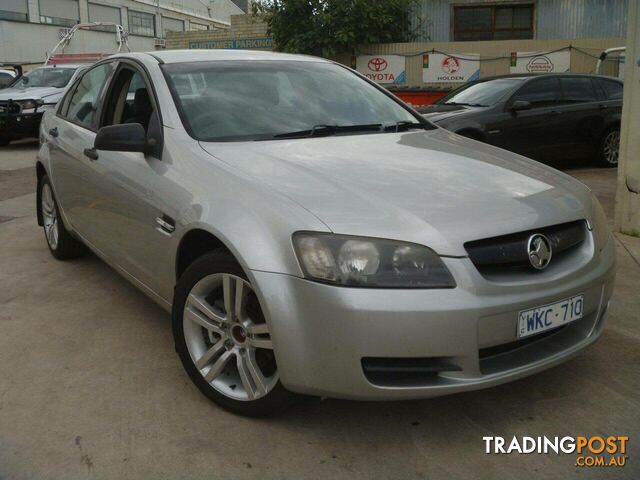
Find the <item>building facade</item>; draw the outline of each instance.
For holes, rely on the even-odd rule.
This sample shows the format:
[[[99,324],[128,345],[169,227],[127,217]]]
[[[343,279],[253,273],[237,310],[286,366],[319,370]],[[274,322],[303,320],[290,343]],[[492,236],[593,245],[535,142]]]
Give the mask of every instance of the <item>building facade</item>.
[[[244,13],[232,0],[8,0],[0,0],[0,63],[38,64],[42,62],[67,29],[78,23],[101,21],[119,23],[129,34],[129,47],[135,51],[146,51],[163,48],[166,36],[170,32],[224,30],[229,28],[231,15]],[[67,49],[67,53],[86,52],[96,52],[107,53],[114,52],[116,48],[115,36],[112,28],[104,27],[100,30],[80,31]]]

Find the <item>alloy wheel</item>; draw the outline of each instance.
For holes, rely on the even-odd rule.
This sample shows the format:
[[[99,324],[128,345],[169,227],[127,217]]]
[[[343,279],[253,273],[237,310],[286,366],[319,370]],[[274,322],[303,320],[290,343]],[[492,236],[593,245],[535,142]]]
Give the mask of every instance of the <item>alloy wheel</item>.
[[[611,130],[606,137],[604,142],[603,153],[604,158],[606,162],[612,165],[616,165],[618,162],[619,149],[620,139],[620,130]]]
[[[52,250],[56,250],[58,245],[59,231],[58,232],[57,210],[50,185],[46,183],[42,186],[41,199],[41,206],[43,218],[43,224],[46,238],[49,245]]]
[[[192,362],[208,384],[217,391],[234,400],[249,401],[264,397],[276,386],[279,377],[274,355],[270,331],[262,313],[256,295],[248,281],[232,274],[218,273],[204,277],[194,285],[187,298],[183,313],[183,329],[186,345]]]

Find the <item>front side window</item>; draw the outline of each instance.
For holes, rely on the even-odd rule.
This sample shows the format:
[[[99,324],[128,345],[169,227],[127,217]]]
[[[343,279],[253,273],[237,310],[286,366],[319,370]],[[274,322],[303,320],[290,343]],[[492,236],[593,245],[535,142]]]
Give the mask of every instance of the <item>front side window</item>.
[[[16,87],[25,89],[39,87],[49,87],[62,88],[66,86],[72,78],[76,68],[54,67],[56,68],[37,68],[27,73],[22,77],[20,79],[16,86]]]
[[[518,85],[522,83],[522,80],[517,78],[505,78],[468,84],[453,91],[436,103],[440,104],[457,105],[482,106],[490,106],[495,104]]]
[[[290,133],[332,127],[356,127],[365,125],[372,129],[424,121],[411,113],[400,104],[348,70],[335,64],[320,62],[294,62],[286,61],[258,62],[220,61],[168,64],[162,67],[187,129],[196,139],[210,141],[251,140],[269,139]]]
[[[106,63],[95,67],[85,73],[76,85],[75,90],[71,95],[66,106],[66,119],[89,129],[93,127],[99,105],[100,94],[113,68],[113,63]]]
[[[454,41],[508,40],[513,39],[533,39],[533,5],[511,5],[497,4],[495,5],[460,6],[455,6],[453,12],[454,17],[453,28]]]
[[[153,14],[128,10],[128,21],[129,33],[134,35],[147,36],[151,37],[155,36],[155,18]]]
[[[560,100],[560,86],[557,77],[547,77],[549,78],[536,79],[527,83],[520,89],[516,93],[511,100],[512,102],[518,100],[531,102],[532,108],[541,108],[556,105]]]
[[[560,81],[563,93],[563,103],[573,104],[574,103],[584,103],[597,101],[598,99],[592,80],[588,77],[561,77]]]
[[[110,89],[110,93],[105,103],[105,114],[101,126],[131,123],[137,123],[142,125],[145,130],[148,130],[151,117],[154,110],[152,98],[144,79],[139,72],[129,68],[123,68],[116,76],[112,82],[113,87]]]

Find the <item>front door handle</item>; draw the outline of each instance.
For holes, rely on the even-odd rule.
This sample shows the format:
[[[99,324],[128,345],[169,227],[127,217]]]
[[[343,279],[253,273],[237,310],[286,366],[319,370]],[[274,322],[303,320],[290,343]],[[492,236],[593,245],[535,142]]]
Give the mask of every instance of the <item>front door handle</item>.
[[[56,127],[49,129],[48,133],[53,137],[58,137],[59,134],[58,131],[57,127]]]
[[[549,116],[557,116],[563,113],[560,111],[554,110],[550,112],[549,111]]]
[[[99,156],[95,148],[85,148],[84,151],[84,155],[86,156],[93,161],[98,160]]]

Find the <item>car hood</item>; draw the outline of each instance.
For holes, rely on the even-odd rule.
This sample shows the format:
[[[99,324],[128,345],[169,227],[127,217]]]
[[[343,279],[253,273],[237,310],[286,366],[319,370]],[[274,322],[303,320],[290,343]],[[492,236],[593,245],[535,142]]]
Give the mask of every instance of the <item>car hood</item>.
[[[48,87],[18,88],[12,87],[0,90],[0,100],[16,100],[41,99],[50,103],[58,100],[60,95],[64,92],[64,88]]]
[[[586,187],[569,176],[521,156],[455,135],[442,129],[428,131],[234,143],[201,143],[202,147],[211,155],[283,194],[315,215],[335,233],[398,239],[427,245],[442,255],[465,256],[464,242],[540,227],[588,217],[591,209],[590,192]]]
[[[424,117],[433,122],[437,123],[446,119],[451,119],[460,116],[464,116],[478,112],[486,111],[488,107],[477,107],[458,105],[434,104],[419,108],[419,111]]]

